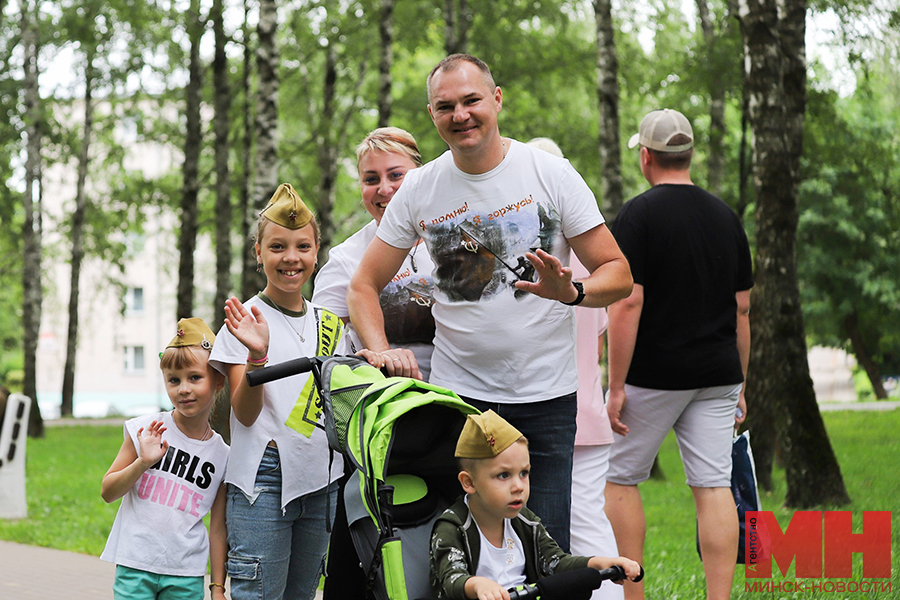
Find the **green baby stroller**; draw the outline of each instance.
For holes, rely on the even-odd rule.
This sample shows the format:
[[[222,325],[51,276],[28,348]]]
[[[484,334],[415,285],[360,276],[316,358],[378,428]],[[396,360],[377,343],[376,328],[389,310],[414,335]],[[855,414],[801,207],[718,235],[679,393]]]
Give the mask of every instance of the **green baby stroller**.
[[[479,411],[465,403],[452,391],[411,378],[387,377],[363,360],[353,356],[336,356],[299,359],[249,373],[248,380],[252,385],[311,370],[322,402],[329,445],[353,466],[353,472],[345,488],[344,499],[351,537],[367,577],[367,587],[376,600],[405,600],[430,597],[428,550],[433,522],[461,493],[457,478],[458,470],[454,456],[456,442],[468,415]]]

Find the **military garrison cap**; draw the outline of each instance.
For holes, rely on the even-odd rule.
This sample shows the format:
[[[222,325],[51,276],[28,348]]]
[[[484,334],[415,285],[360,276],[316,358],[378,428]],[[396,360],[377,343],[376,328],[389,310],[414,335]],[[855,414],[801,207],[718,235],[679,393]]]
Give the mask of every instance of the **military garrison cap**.
[[[284,183],[279,186],[266,206],[260,214],[272,222],[292,230],[300,229],[309,224],[313,217],[312,213],[289,183]]]
[[[168,344],[166,348],[173,348],[191,346],[197,346],[210,351],[215,341],[215,335],[202,319],[198,318],[183,318],[178,321],[176,335]]]
[[[493,458],[505,450],[524,435],[491,409],[479,415],[468,415],[457,444],[455,454],[456,458],[465,458],[478,459]]]

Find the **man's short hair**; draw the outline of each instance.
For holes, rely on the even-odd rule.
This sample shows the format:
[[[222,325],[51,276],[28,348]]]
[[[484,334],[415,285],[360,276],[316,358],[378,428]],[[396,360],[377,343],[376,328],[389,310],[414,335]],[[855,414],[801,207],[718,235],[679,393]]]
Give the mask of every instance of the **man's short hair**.
[[[432,70],[428,76],[426,82],[426,88],[429,104],[432,98],[431,87],[432,79],[437,72],[448,72],[457,69],[461,63],[466,62],[473,64],[482,72],[483,79],[487,87],[492,91],[496,88],[495,81],[487,64],[478,58],[468,54],[457,53],[446,57],[439,62]]]
[[[656,163],[662,168],[669,170],[685,170],[690,169],[693,152],[692,147],[680,152],[663,152],[648,148],[647,149],[652,155]],[[677,134],[670,140],[668,145],[675,146],[691,143],[692,139],[687,136],[682,134]]]

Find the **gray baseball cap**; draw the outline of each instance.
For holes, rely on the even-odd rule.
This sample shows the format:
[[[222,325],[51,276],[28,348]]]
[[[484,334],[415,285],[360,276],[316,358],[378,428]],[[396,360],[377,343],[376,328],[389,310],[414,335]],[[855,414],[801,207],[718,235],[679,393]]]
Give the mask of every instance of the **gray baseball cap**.
[[[663,109],[654,111],[646,115],[641,122],[638,133],[634,134],[628,142],[628,147],[633,148],[639,144],[653,150],[661,152],[680,152],[690,149],[693,143],[693,136],[691,124],[683,114],[675,110],[669,109]],[[668,145],[670,140],[679,133],[691,138],[689,143],[672,146]]]

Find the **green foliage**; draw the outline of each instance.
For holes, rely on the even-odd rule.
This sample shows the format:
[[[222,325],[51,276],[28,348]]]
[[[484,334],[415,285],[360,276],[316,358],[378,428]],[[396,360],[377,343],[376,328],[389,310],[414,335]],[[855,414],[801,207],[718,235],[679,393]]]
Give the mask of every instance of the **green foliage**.
[[[863,344],[876,363],[895,370],[900,352],[900,167],[896,160],[900,147],[900,110],[881,104],[881,94],[896,76],[895,70],[877,72],[870,69],[852,96],[842,99],[833,91],[810,90],[805,140],[804,179],[800,189],[801,214],[798,232],[799,271],[807,332],[816,343],[851,349],[848,340],[850,334],[845,325],[846,318],[857,315]]]
[[[348,216],[359,211],[359,197],[353,148],[376,123],[377,111],[374,107],[377,87],[378,55],[377,2],[353,2],[345,3],[324,0],[310,3],[292,13],[282,29],[279,114],[280,132],[280,173],[283,180],[292,182],[301,197],[315,209],[319,206],[319,191],[321,171],[317,161],[321,144],[340,144],[337,155],[339,164],[334,219],[338,223]],[[336,54],[337,74],[333,104],[335,121],[329,124],[324,122],[322,116],[325,82],[325,56],[329,49]],[[345,231],[339,240],[354,232]]]
[[[857,366],[853,371],[852,378],[856,394],[859,401],[870,401],[875,400],[874,390],[873,389],[872,384],[864,370]]]
[[[846,347],[841,324],[850,307],[856,308],[864,335],[886,373],[900,372],[898,212],[898,141],[897,12],[860,0],[822,0],[811,3],[814,10],[832,9],[844,20],[841,33],[857,69],[861,88],[849,99],[824,90],[829,74],[815,64],[808,117],[799,254],[805,315],[813,341]],[[174,2],[119,0],[65,0],[44,3],[45,57],[71,51],[78,82],[71,88],[46,91],[45,169],[73,165],[81,146],[81,96],[89,56],[95,61],[98,105],[89,186],[92,201],[85,227],[87,254],[106,261],[113,286],[124,262],[152,232],[144,230],[151,212],[176,215],[181,192],[180,151],[184,144],[184,86],[187,80],[186,0]],[[340,242],[369,220],[360,206],[353,148],[377,123],[379,0],[304,0],[280,4],[279,178],[293,183],[304,199],[317,208],[321,171],[318,153],[324,142],[338,145],[334,242]],[[467,50],[487,60],[504,92],[501,131],[523,141],[539,135],[554,138],[597,195],[601,190],[598,138],[596,21],[590,3],[567,0],[468,2],[472,17]],[[717,41],[709,48],[697,23],[684,13],[690,3],[621,0],[613,8],[620,91],[619,110],[623,184],[626,199],[646,189],[635,152],[625,146],[646,111],[667,106],[678,108],[692,120],[697,141],[692,176],[699,185],[706,184],[711,90],[724,90],[726,124],[723,200],[737,206],[743,66],[741,36],[727,0],[707,0]],[[7,2],[0,37],[0,374],[18,364],[21,341],[20,193],[22,137],[22,102],[15,9]],[[425,76],[444,54],[444,2],[405,0],[394,4],[393,125],[408,129],[419,141],[423,157],[430,161],[446,150],[426,112]],[[241,181],[254,175],[242,172],[245,91],[242,86],[244,43],[255,51],[255,3],[250,2],[249,37],[243,33],[242,2],[226,0],[226,32],[232,91],[231,138],[233,195],[236,203]],[[214,219],[214,162],[209,109],[213,103],[212,77],[205,73],[204,139],[200,163],[199,235],[212,235]],[[336,52],[335,121],[322,122],[325,52]],[[172,157],[165,173],[143,173],[140,162],[147,149]],[[884,41],[879,48],[863,26],[877,11]],[[67,217],[45,218],[45,230],[68,234]],[[54,256],[68,257],[69,249],[64,242],[47,249]],[[249,100],[255,113],[256,74],[251,74]],[[212,59],[205,39],[203,60]],[[235,212],[235,232],[243,216]],[[752,244],[753,222],[746,224]]]

